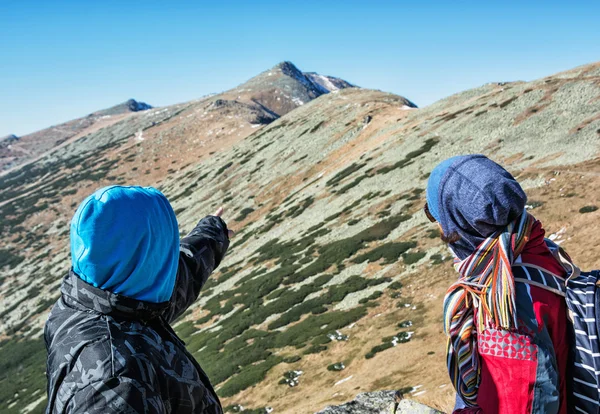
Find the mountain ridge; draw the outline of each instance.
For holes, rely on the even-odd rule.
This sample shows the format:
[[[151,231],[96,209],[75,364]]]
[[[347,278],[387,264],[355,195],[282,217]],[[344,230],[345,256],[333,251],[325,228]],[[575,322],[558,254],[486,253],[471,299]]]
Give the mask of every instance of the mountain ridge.
[[[292,62],[282,62],[237,87],[218,94],[213,94],[197,100],[159,108],[131,99],[115,106],[94,112],[86,116],[22,136],[19,143],[8,148],[7,142],[0,141],[0,171],[9,169],[36,159],[45,154],[60,148],[66,143],[93,135],[98,131],[127,121],[131,116],[137,117],[142,112],[152,110],[160,115],[149,126],[156,125],[166,120],[163,115],[176,113],[182,108],[196,106],[201,102],[230,101],[227,109],[222,105],[216,105],[228,114],[212,114],[212,116],[243,117],[251,124],[254,122],[263,125],[292,110],[300,105],[328,92],[324,88],[308,80]],[[335,88],[354,87],[349,83],[339,78],[323,77],[336,84]],[[233,107],[237,108],[236,113],[230,113]],[[272,79],[267,73],[273,74]]]
[[[10,140],[0,139],[0,172],[20,165],[38,157],[67,141],[77,138],[96,129],[101,128],[121,119],[128,114],[151,109],[151,106],[143,102],[139,102],[134,99],[130,99],[122,103],[109,108],[97,111],[76,119],[68,121]]]

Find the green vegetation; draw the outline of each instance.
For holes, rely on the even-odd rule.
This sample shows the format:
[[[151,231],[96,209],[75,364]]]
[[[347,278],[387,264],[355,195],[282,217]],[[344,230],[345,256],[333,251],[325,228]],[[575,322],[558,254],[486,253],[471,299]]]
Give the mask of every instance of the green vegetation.
[[[380,345],[378,345],[372,348],[365,356],[366,359],[370,359],[374,357],[376,353],[378,353],[390,348],[394,346],[391,342],[387,342]]]
[[[418,252],[404,253],[402,256],[404,263],[408,265],[413,264],[417,262],[427,255],[426,254],[425,252],[416,251]]]
[[[298,380],[300,376],[303,373],[300,371],[288,371],[283,374],[283,378],[279,381],[280,386],[285,384],[290,386],[291,387],[297,386],[299,382]]]
[[[336,192],[339,194],[343,194],[360,183],[363,180],[369,177],[370,176],[365,174],[353,180],[352,182],[341,188]]]
[[[36,308],[33,312],[34,315],[42,312],[47,310],[50,306],[54,305],[58,299],[58,296],[54,297],[52,297],[48,299],[41,299],[38,303]]]
[[[186,321],[177,326],[175,330],[178,336],[183,337],[189,337],[194,333],[198,331],[198,330],[199,329],[194,326],[194,322],[190,321]]]
[[[434,254],[430,257],[431,261],[431,264],[436,265],[438,265],[443,263],[446,261],[450,260],[450,257],[445,257],[440,254]]]
[[[396,335],[391,337],[387,337],[382,339],[382,344],[376,346],[371,349],[365,356],[366,359],[370,359],[374,357],[378,353],[395,346],[400,343],[405,343],[409,341],[412,335],[411,333],[405,332],[401,332]]]
[[[345,369],[345,365],[343,362],[339,362],[337,363],[331,364],[327,366],[327,370],[332,371],[341,371]]]
[[[7,266],[11,269],[21,263],[24,259],[24,257],[15,254],[11,251],[6,249],[0,249],[0,268]]]
[[[308,157],[308,154],[307,154],[303,156],[294,160],[293,159],[293,163],[296,163],[305,159]]]
[[[598,210],[598,207],[594,205],[589,205],[591,206],[586,206],[581,208],[579,211],[579,213],[585,214],[586,213],[590,213]]]
[[[389,166],[383,167],[377,170],[377,174],[386,174],[396,169],[400,169],[405,167],[413,163],[416,158],[426,153],[432,149],[438,142],[438,139],[431,138],[427,139],[419,149],[408,153],[403,159]]]
[[[229,379],[219,390],[219,394],[223,397],[230,397],[247,388],[258,383],[264,379],[268,371],[274,366],[281,362],[281,357],[271,356],[266,360],[256,365],[251,365],[245,368],[243,371]]]
[[[414,387],[410,387],[404,387],[398,390],[398,392],[400,395],[404,395],[410,393],[414,390]]]
[[[408,242],[392,242],[381,245],[364,254],[358,256],[352,260],[355,263],[361,263],[365,261],[374,262],[383,258],[384,260],[383,264],[390,264],[399,260],[400,256],[411,248],[416,247],[417,243],[412,241]]]
[[[431,239],[439,238],[442,235],[437,227],[436,228],[432,228],[427,230],[427,237]]]
[[[173,202],[179,199],[186,198],[192,195],[194,191],[198,186],[198,181],[194,182],[193,182],[188,186],[180,193],[172,197],[171,197],[170,201]]]
[[[343,180],[357,171],[365,167],[366,163],[361,164],[353,163],[348,167],[339,172],[332,178],[326,182],[326,185],[332,187],[337,185]]]
[[[308,207],[314,203],[314,199],[311,195],[304,200],[300,203],[291,208],[286,212],[285,217],[295,218],[296,217],[302,214]]]
[[[403,287],[401,282],[397,281],[395,281],[388,285],[388,287],[389,289],[394,290],[398,290],[402,288]]]
[[[302,352],[306,355],[310,354],[314,354],[319,353],[328,349],[328,347],[320,344],[314,344]]]
[[[507,106],[511,103],[519,98],[518,94],[504,101],[499,104],[499,108],[503,108]]]
[[[315,125],[315,126],[310,129],[309,133],[313,133],[317,131],[324,123],[326,121],[320,121],[320,122]]]
[[[417,200],[421,198],[421,194],[425,191],[423,189],[419,188],[415,188],[410,191],[406,192],[401,196],[400,195],[399,199],[405,199],[409,201],[413,201]]]
[[[235,316],[220,322],[222,329],[214,332],[202,332],[191,336],[194,324],[186,322],[178,327],[178,331],[188,344],[188,348],[193,354],[201,349],[203,367],[215,383],[225,382],[219,392],[223,396],[232,395],[261,381],[268,370],[274,365],[284,361],[283,357],[275,357],[270,350],[290,346],[302,348],[310,342],[310,346],[304,352],[320,352],[327,348],[323,344],[330,339],[323,335],[323,326],[329,331],[339,329],[363,317],[366,313],[366,309],[361,307],[346,311],[332,311],[325,313],[314,314],[315,306],[312,310],[307,307],[298,308],[308,294],[316,291],[331,278],[331,275],[322,275],[298,290],[280,290],[273,301],[265,305],[264,298],[270,296],[296,266],[286,266],[265,272],[256,271],[236,288],[221,293],[207,302],[203,309],[210,311],[209,315],[221,315],[229,312],[238,307]],[[294,316],[296,308],[305,310],[310,315],[301,322],[291,325],[284,331],[264,331],[251,328],[261,323],[269,316],[274,314],[294,311],[286,317]],[[376,282],[366,280],[357,276],[346,285],[330,287],[326,296],[315,298],[324,303],[331,303],[342,299],[348,292]],[[286,362],[298,360],[294,358]],[[227,269],[227,274],[233,270]]]
[[[280,301],[285,302],[293,302],[287,298],[294,298],[299,304],[290,309],[267,327],[271,330],[287,325],[292,322],[300,320],[301,316],[307,314],[312,313],[316,309],[321,310],[324,306],[339,302],[345,298],[350,293],[360,291],[370,286],[375,286],[384,283],[388,280],[383,278],[377,279],[366,279],[356,275],[350,277],[342,284],[329,287],[327,291],[316,298],[301,303],[298,300],[300,296],[309,296],[302,293],[304,286],[297,291],[292,291],[281,297]],[[315,290],[311,287],[304,290]],[[380,293],[373,298],[380,297]]]
[[[360,300],[359,301],[360,304],[365,304],[369,302],[370,301],[377,299],[381,296],[382,296],[383,292],[379,291],[374,291],[370,296],[363,298]]]
[[[234,220],[238,222],[245,220],[248,215],[255,211],[253,208],[245,208],[241,210],[239,215]]]
[[[233,165],[233,162],[231,161],[225,164],[220,168],[216,171],[215,176],[216,177],[220,175],[226,170]]]
[[[45,374],[46,350],[42,339],[24,340],[11,339],[0,342],[0,353],[2,357],[0,361],[0,405],[4,414],[19,414],[25,404],[18,404],[9,410],[8,406],[14,399],[17,394],[19,400],[28,404],[46,393],[46,378]],[[41,402],[32,413],[44,413],[45,402]],[[36,396],[32,395],[37,391]]]

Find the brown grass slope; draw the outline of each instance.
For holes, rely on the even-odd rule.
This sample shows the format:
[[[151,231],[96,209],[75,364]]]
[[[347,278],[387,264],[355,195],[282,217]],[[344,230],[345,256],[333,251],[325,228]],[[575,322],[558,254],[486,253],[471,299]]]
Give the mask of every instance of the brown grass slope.
[[[256,102],[230,96],[214,97],[134,116],[80,140],[2,180],[0,188],[3,245],[0,258],[4,261],[0,289],[3,342],[0,346],[3,358],[17,346],[36,342],[50,302],[56,297],[61,277],[68,268],[68,221],[78,203],[94,189],[112,183],[156,185],[172,200],[182,232],[190,229],[198,219],[225,203],[230,224],[238,233],[222,269],[214,275],[197,304],[178,322],[177,330],[217,384],[225,404],[256,408],[270,406],[278,412],[310,412],[351,399],[356,393],[378,389],[414,387],[413,398],[446,410],[453,397],[444,368],[444,339],[441,329],[441,300],[455,275],[447,262],[448,255],[420,211],[428,172],[443,158],[460,153],[484,153],[507,166],[527,189],[535,213],[584,268],[596,266],[592,249],[598,212],[580,213],[580,208],[598,205],[600,167],[597,158],[600,129],[600,65],[593,64],[532,82],[489,84],[445,99],[426,108],[415,109],[402,97],[377,91],[351,88],[326,94],[300,106],[262,128],[253,128],[248,118],[257,115],[266,100]],[[0,393],[0,406],[17,410],[42,395],[38,381],[17,396]],[[297,387],[280,384],[289,371],[302,371]],[[327,370],[328,365],[344,362],[343,371]],[[22,368],[21,376],[29,381],[35,374]],[[11,381],[0,376],[0,384],[6,388]],[[391,345],[411,333],[410,340]]]

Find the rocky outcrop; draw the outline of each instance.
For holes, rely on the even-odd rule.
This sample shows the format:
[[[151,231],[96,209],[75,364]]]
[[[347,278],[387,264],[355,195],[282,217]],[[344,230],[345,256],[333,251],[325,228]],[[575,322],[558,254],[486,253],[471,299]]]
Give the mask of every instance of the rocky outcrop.
[[[329,406],[316,414],[441,414],[441,412],[414,401],[408,400],[403,398],[402,394],[396,391],[377,391],[358,394],[354,400],[338,406]]]
[[[254,125],[265,124],[269,124],[280,117],[258,103],[244,103],[234,100],[216,99],[205,108],[206,112],[212,113],[213,112],[219,113],[222,115],[220,116],[241,118]]]
[[[124,114],[130,112],[138,112],[148,110],[153,108],[152,106],[144,102],[141,102],[134,99],[129,99],[129,100],[109,108],[92,113],[87,117],[106,117],[115,115]]]
[[[144,102],[139,102],[133,99],[129,99],[126,103],[129,110],[133,112],[136,112],[145,110],[152,109],[152,106]]]
[[[0,137],[0,142],[5,143],[5,142],[8,143],[16,141],[20,138],[19,137],[13,134],[9,134],[9,135],[2,137]]]

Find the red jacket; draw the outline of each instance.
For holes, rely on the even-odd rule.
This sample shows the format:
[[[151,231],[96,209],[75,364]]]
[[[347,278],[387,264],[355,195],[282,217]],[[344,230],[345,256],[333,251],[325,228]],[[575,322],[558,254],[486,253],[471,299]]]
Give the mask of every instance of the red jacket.
[[[565,298],[538,287],[517,283],[516,290],[517,314],[519,322],[519,332],[515,333],[511,332],[486,329],[482,332],[478,332],[478,351],[481,363],[481,371],[477,402],[480,407],[456,409],[453,414],[567,414],[567,395],[566,374],[569,350],[567,330],[567,310]],[[562,277],[566,276],[564,269],[554,257],[544,242],[544,231],[538,221],[532,232],[531,238],[520,257],[520,262],[540,266],[548,272]]]

